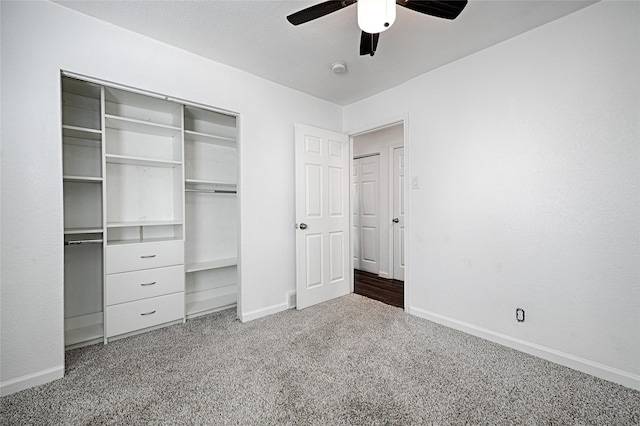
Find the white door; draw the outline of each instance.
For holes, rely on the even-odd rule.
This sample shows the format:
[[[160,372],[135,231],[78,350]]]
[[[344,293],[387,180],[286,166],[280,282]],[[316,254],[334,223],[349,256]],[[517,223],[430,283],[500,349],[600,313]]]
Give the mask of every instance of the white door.
[[[393,150],[393,213],[392,217],[393,237],[393,279],[404,281],[405,259],[404,246],[405,248],[405,229],[404,222],[405,210],[404,203],[405,199],[404,194],[404,148],[400,147]]]
[[[359,177],[360,173],[359,160],[354,158],[352,166],[352,191],[351,195],[352,203],[352,227],[353,255],[353,269],[360,269],[361,248],[360,245],[360,202],[359,200],[360,196]]]
[[[296,272],[297,276],[296,293],[296,307],[300,309],[347,294],[351,291],[351,285],[349,241],[350,214],[349,193],[349,169],[350,161],[349,138],[345,135],[296,123],[295,134],[296,222]]]
[[[377,274],[379,273],[379,217],[378,213],[379,205],[378,173],[379,163],[379,155],[374,155],[353,160],[355,169],[354,175],[355,195],[353,208],[354,212],[354,225],[355,231],[354,252],[354,268]]]

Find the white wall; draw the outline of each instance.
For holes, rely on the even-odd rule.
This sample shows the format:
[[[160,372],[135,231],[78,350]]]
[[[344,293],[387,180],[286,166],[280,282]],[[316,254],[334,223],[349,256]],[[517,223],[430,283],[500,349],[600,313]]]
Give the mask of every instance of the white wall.
[[[604,1],[422,76],[400,86],[345,108],[345,129],[358,129],[408,110],[408,175],[421,178],[421,189],[409,190],[409,279],[411,287],[410,312],[636,388],[640,386],[640,3]],[[526,309],[526,321],[518,324],[514,318],[517,306]]]
[[[392,278],[390,274],[392,270],[392,251],[390,235],[392,229],[390,191],[391,168],[390,147],[403,144],[404,130],[402,123],[392,126],[358,135],[353,138],[353,155],[356,156],[374,153],[379,153],[379,229],[379,275],[384,278]]]
[[[335,130],[342,128],[342,108],[102,22],[48,2],[1,2],[2,176],[1,244],[2,254],[1,289],[1,377],[3,394],[60,377],[63,371],[63,233],[60,94],[59,83],[61,69],[238,112],[241,116],[241,228],[242,318],[249,319],[287,308],[286,293],[295,289],[294,212],[294,161],[293,156],[294,122],[304,122]]]

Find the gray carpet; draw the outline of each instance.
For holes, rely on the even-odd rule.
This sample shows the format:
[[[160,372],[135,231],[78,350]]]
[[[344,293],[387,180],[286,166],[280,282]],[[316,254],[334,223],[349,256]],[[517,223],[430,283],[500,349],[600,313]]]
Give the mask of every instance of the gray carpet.
[[[95,345],[66,352],[66,378],[0,399],[2,425],[53,424],[92,424],[331,425],[516,424],[572,424],[623,425],[640,424],[640,392],[596,378],[409,315],[400,310],[357,295],[350,295],[301,311],[291,310],[244,324],[235,319],[235,309],[206,316],[178,325],[103,345]]]

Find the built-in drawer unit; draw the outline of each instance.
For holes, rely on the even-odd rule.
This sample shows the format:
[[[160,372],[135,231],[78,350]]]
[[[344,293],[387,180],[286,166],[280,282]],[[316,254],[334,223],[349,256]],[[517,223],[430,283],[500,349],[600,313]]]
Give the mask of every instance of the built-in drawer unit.
[[[110,306],[106,307],[106,336],[111,337],[155,326],[174,321],[183,319],[184,315],[184,292],[179,292]]]
[[[184,289],[184,265],[174,266],[113,274],[106,275],[106,305],[112,305],[122,303],[183,291]]]
[[[164,241],[160,242],[140,243],[107,246],[106,253],[106,273],[111,274],[145,269],[184,264],[184,254],[183,241]]]

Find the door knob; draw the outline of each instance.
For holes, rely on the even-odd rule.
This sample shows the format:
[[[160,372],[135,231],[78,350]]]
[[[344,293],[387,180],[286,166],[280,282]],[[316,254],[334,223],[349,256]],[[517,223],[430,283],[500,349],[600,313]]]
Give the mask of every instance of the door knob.
[[[395,218],[391,221],[394,223],[399,223],[399,218]]]
[[[303,223],[300,223],[299,228],[303,230],[304,230],[308,228],[307,224]]]

